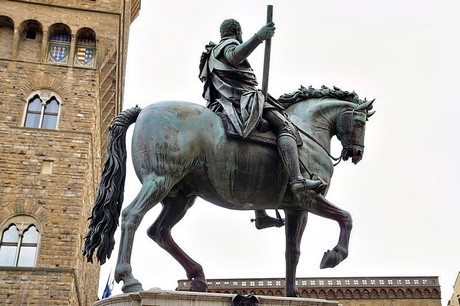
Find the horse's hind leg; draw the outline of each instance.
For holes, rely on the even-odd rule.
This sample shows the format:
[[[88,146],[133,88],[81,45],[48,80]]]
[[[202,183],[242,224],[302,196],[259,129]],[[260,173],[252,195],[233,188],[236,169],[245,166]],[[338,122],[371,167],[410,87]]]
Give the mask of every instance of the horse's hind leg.
[[[193,204],[196,198],[195,196],[187,197],[183,192],[179,192],[176,197],[167,197],[162,201],[163,209],[155,222],[148,230],[148,236],[155,241],[158,245],[164,249],[180,263],[185,270],[188,278],[191,282],[191,291],[207,292],[207,285],[202,267],[192,259],[176,244],[171,235],[171,228],[183,218],[186,212]]]
[[[308,218],[308,211],[293,211],[285,210],[286,221],[285,225],[286,245],[286,270],[285,293],[286,297],[299,297],[300,295],[295,282],[296,274],[296,270],[300,255],[300,248],[301,240]]]
[[[325,252],[320,265],[320,268],[332,268],[336,266],[345,259],[348,257],[348,249],[351,231],[352,229],[352,217],[348,212],[337,207],[330,202],[321,195],[317,195],[311,206],[310,212],[316,215],[337,221],[340,228],[340,233],[338,243],[333,249]]]
[[[155,177],[149,179],[145,179],[140,191],[131,204],[123,210],[122,214],[121,231],[121,237],[118,256],[118,259],[115,271],[115,279],[117,282],[123,281],[123,285],[122,290],[124,293],[142,291],[142,286],[140,282],[132,276],[132,272],[131,263],[130,265],[132,249],[135,233],[144,216],[151,208],[165,197],[170,190],[165,185],[166,178],[160,177],[155,176]]]

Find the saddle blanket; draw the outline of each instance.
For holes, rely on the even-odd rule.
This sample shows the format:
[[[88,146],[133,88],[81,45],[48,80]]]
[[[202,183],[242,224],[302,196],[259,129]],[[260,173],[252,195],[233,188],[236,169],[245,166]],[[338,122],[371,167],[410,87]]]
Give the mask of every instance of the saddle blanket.
[[[259,132],[256,126],[251,132],[244,140],[274,146],[276,146],[277,142],[277,137],[274,132],[270,130],[266,132]],[[239,139],[243,140],[243,137],[241,137],[235,129],[225,114],[219,112],[215,114],[217,114],[222,120],[227,137],[232,138]],[[302,140],[299,134],[297,128],[295,132],[296,136],[296,141],[298,146],[302,146]]]

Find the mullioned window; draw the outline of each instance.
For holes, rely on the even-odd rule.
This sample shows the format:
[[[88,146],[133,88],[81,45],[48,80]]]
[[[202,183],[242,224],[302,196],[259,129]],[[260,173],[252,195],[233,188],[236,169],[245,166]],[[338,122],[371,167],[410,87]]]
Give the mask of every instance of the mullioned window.
[[[21,267],[33,267],[36,265],[40,238],[40,227],[37,220],[31,216],[23,215],[10,218],[1,228],[0,253],[0,266]]]
[[[35,128],[53,129],[57,129],[60,110],[60,100],[57,95],[51,92],[45,91],[38,91],[37,93],[33,94],[27,102],[23,124],[24,127]]]

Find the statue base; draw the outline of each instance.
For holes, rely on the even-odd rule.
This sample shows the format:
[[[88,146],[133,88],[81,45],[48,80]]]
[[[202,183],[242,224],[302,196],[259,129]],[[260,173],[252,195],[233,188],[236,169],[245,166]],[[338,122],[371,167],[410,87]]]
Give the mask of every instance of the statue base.
[[[179,306],[183,305],[192,306],[227,306],[232,305],[232,301],[235,296],[234,294],[206,293],[175,291],[166,291],[156,288],[146,291],[116,295],[96,302],[93,306],[137,306],[141,305],[146,306]],[[258,303],[254,304],[245,304],[243,305],[272,306],[281,306],[285,305],[294,306],[341,306],[337,301],[329,301],[321,299],[299,298],[292,298],[273,296],[267,296],[257,295]]]

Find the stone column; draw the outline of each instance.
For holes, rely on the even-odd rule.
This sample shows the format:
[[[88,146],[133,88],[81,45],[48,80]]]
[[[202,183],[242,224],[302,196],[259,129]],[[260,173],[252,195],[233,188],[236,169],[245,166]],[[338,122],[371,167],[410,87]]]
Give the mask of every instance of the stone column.
[[[72,67],[73,67],[74,63],[74,59],[76,46],[76,38],[75,34],[71,34],[71,42],[69,54],[69,66]]]
[[[17,54],[19,42],[20,36],[20,31],[18,27],[15,27],[14,30],[13,42],[12,49],[11,59],[15,60],[17,58]]]
[[[41,54],[40,57],[42,63],[45,63],[46,61],[47,56],[48,40],[49,35],[48,31],[43,31],[42,40]]]

